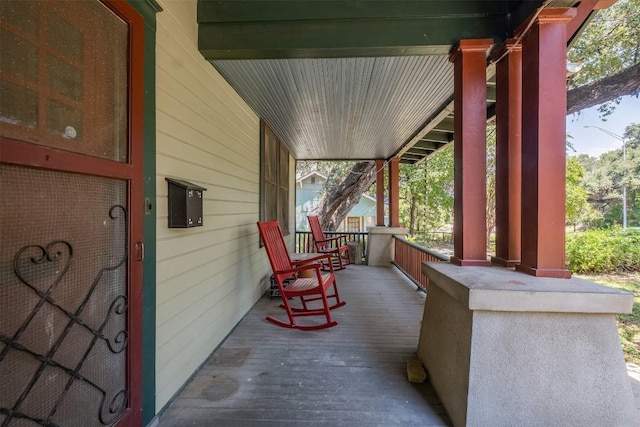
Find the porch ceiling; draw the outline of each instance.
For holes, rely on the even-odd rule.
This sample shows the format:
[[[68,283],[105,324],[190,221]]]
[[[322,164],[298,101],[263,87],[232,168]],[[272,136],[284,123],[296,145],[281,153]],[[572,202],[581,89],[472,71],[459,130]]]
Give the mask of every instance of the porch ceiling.
[[[302,0],[280,1],[242,0],[212,1],[198,0],[199,50],[288,146],[297,160],[362,159],[385,159],[398,154],[404,163],[415,163],[452,140],[453,65],[448,62],[448,52],[458,40],[468,38],[492,38],[498,42],[509,36],[535,9],[543,4],[543,0],[491,1],[364,0],[356,1],[324,1]],[[492,115],[495,90],[488,82],[488,114]],[[556,0],[549,6],[570,6],[576,0]]]

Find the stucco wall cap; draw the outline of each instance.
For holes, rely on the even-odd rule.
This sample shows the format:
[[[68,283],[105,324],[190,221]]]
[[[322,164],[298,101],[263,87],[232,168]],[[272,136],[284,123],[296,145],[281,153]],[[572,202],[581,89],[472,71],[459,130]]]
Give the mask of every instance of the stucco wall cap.
[[[536,277],[516,272],[507,268],[495,266],[489,268],[483,267],[460,267],[444,262],[423,262],[422,272],[430,278],[430,286],[438,286],[465,307],[471,310],[523,312],[597,313],[631,313],[633,305],[633,294],[578,278],[562,279]]]

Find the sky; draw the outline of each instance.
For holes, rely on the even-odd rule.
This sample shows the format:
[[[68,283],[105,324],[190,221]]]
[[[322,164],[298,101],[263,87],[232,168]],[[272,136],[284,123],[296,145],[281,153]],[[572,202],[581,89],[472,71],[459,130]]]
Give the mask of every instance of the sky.
[[[572,156],[580,154],[587,154],[596,157],[606,152],[622,147],[622,141],[610,136],[596,128],[587,128],[583,126],[597,126],[622,137],[627,126],[632,123],[640,123],[640,98],[633,96],[625,96],[610,116],[605,117],[606,121],[602,120],[596,106],[582,111],[578,114],[568,115],[566,121],[566,132],[574,138],[570,140],[576,152],[569,150],[568,155]]]

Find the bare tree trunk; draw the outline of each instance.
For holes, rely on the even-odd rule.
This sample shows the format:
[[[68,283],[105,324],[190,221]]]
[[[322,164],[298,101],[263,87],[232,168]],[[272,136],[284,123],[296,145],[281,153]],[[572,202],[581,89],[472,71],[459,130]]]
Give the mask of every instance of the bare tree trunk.
[[[321,224],[323,230],[335,231],[344,220],[347,214],[358,202],[363,193],[375,182],[376,174],[375,161],[363,161],[355,163],[347,177],[335,187],[333,191],[324,193],[318,211]]]
[[[417,202],[416,198],[415,196],[411,196],[410,205],[410,216],[409,233],[411,236],[415,235],[416,216]]]

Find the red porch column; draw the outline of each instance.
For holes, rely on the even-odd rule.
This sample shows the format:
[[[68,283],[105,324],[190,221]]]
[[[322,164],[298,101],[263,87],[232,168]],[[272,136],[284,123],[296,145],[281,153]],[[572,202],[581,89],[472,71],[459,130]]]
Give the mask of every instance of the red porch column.
[[[565,124],[566,106],[566,25],[577,12],[572,8],[548,8],[541,12],[523,39],[522,184],[522,231],[521,264],[515,266],[517,270],[534,276],[564,278],[571,278],[571,272],[565,268],[565,150],[566,128]]]
[[[376,160],[376,226],[385,226],[384,219],[384,167],[385,163],[384,160]]]
[[[389,183],[388,181],[389,207],[389,227],[400,227],[399,216],[399,157],[394,157],[388,160],[388,175]]]
[[[454,145],[454,255],[451,259],[452,263],[465,266],[490,266],[486,253],[486,54],[493,41],[489,38],[475,40],[461,40],[451,53],[450,59],[454,64]]]
[[[499,60],[496,65],[496,206],[496,256],[492,258],[492,262],[503,266],[512,267],[520,262],[521,234],[521,176],[522,76],[522,45],[516,45],[513,40],[508,40],[493,56]]]

